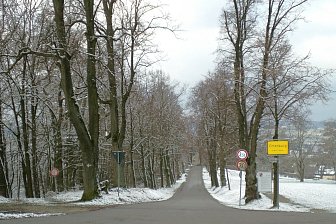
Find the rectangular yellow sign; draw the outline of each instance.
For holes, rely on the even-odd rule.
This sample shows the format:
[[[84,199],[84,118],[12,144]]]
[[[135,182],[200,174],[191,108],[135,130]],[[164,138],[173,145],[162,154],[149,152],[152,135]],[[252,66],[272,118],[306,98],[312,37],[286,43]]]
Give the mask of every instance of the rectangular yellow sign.
[[[280,155],[288,155],[289,153],[288,144],[288,140],[269,140],[267,143],[267,154],[270,155],[275,155],[273,156]]]

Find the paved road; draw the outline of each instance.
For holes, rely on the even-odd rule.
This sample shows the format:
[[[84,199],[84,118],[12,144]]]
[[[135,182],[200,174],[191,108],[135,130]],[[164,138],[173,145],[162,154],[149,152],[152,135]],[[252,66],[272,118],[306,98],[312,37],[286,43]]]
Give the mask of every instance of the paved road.
[[[201,167],[194,167],[190,172],[187,182],[183,184],[173,198],[167,201],[124,206],[120,206],[89,212],[73,214],[69,215],[44,218],[34,218],[11,220],[0,221],[0,223],[53,224],[73,224],[77,223],[84,224],[88,223],[99,224],[181,224],[245,224],[302,224],[336,224],[336,214],[320,213],[322,214],[279,212],[249,211],[230,208],[221,205],[210,196],[203,185],[201,174]]]

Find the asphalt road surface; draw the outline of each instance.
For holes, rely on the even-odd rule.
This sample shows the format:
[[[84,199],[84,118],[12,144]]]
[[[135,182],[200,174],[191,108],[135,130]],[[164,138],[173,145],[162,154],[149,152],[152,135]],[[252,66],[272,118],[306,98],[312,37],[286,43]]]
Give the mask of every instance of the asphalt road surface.
[[[68,215],[39,218],[31,218],[8,220],[0,220],[0,223],[13,223],[18,224],[22,223],[31,224],[73,224],[77,223],[84,224],[88,223],[97,224],[245,224],[307,224],[336,224],[336,214],[324,213],[305,213],[283,212],[257,211],[251,211],[235,209],[224,206],[220,204],[210,196],[204,187],[202,179],[202,167],[194,167],[190,172],[187,180],[170,200],[159,202],[147,203],[134,205],[120,206],[93,211],[77,213]]]

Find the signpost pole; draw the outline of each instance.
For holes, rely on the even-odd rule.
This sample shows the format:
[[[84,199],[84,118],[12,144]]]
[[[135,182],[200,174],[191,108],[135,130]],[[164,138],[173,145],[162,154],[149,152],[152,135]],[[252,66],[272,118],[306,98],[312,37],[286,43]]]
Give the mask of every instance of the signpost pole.
[[[274,182],[273,191],[273,208],[277,208],[279,209],[279,163],[279,156],[282,155],[288,155],[289,153],[288,140],[281,140],[276,139],[272,140],[267,141],[267,154],[270,156],[274,156],[276,160],[272,165],[273,167],[273,184]]]
[[[276,160],[273,164],[273,183],[274,181],[273,190],[273,208],[278,208],[279,210],[279,156],[275,156]]]
[[[117,173],[118,177],[118,198],[120,198],[119,194],[120,196],[120,152],[118,152],[117,157],[117,163],[118,163],[117,168],[117,172],[118,174]]]
[[[228,187],[230,191],[231,190],[229,177],[228,173],[228,169],[226,167],[226,174],[228,183]]]
[[[117,189],[119,200],[120,198],[120,177],[121,179],[120,168],[121,164],[124,160],[125,156],[125,152],[123,151],[113,151],[112,153],[117,163],[117,180],[118,184],[117,182],[118,187]]]
[[[240,172],[239,171],[240,183],[240,187],[239,202],[239,206],[241,206],[241,202],[242,180],[242,171],[247,169],[247,164],[246,160],[248,157],[248,152],[246,150],[242,149],[241,149],[237,151],[236,155],[237,159],[236,166]]]
[[[242,171],[241,169],[239,173],[240,179],[240,187],[239,202],[239,206],[241,206],[241,195],[242,191],[241,193],[242,189]]]
[[[278,203],[277,205],[279,210],[280,204],[280,171],[279,173],[280,165],[280,159],[278,155],[277,157],[277,164],[278,176],[277,174],[278,187],[277,192],[278,190]]]

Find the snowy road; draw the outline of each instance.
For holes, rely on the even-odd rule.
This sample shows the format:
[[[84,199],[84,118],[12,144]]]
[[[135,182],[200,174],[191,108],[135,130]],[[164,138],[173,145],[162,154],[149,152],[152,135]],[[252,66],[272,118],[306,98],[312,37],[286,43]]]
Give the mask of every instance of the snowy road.
[[[0,220],[0,223],[14,223],[18,224],[22,223],[31,224],[73,224],[77,223],[108,224],[198,224],[242,224],[246,223],[251,224],[294,224],[298,223],[313,224],[334,224],[336,219],[336,215],[329,213],[293,213],[287,212],[253,211],[242,210],[226,207],[220,204],[209,195],[203,185],[202,174],[202,167],[194,167],[189,174],[188,179],[176,193],[172,199],[166,201],[114,207],[96,211],[61,216],[8,220]]]

